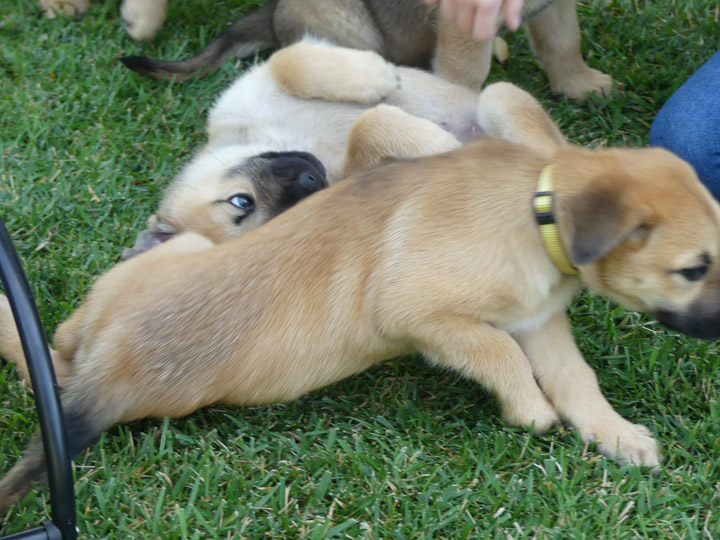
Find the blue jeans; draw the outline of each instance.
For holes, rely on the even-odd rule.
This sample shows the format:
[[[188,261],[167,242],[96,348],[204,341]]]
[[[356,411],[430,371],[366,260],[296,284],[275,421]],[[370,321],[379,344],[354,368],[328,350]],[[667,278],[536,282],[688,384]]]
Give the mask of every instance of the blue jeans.
[[[720,51],[718,51],[672,95],[663,106],[653,122],[650,132],[650,145],[666,148],[690,163],[695,169],[700,179],[718,200],[720,200]]]

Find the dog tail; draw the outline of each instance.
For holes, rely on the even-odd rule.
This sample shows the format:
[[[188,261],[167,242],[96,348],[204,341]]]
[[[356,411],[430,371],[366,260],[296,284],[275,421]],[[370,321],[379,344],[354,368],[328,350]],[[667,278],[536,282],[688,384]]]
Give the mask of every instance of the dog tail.
[[[69,453],[72,460],[76,457],[105,431],[121,419],[119,414],[109,414],[108,406],[98,410],[98,402],[86,393],[75,392],[71,389],[63,395],[63,408],[68,440]],[[10,469],[0,482],[0,516],[4,515],[7,508],[21,500],[31,489],[34,485],[43,484],[47,479],[47,472],[43,444],[39,432],[36,432],[30,445],[23,458]]]
[[[231,27],[224,31],[209,45],[193,57],[178,61],[162,61],[139,56],[129,56],[120,59],[129,69],[155,79],[185,81],[195,75],[202,76],[219,68],[229,56],[244,58],[266,49],[277,48],[279,44],[273,28],[273,17],[278,0],[272,0],[263,6],[233,23]]]

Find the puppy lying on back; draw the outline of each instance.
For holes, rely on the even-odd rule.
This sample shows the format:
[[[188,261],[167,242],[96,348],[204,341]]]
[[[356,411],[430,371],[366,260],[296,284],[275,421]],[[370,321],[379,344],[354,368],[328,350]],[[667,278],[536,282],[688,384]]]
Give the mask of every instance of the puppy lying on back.
[[[208,143],[173,182],[159,208],[133,246],[123,254],[125,259],[157,246],[180,232],[198,232],[218,244],[236,238],[265,222],[305,196],[326,185],[326,180],[332,184],[348,172],[361,169],[386,159],[416,157],[454,148],[463,142],[487,133],[528,144],[540,151],[550,152],[564,141],[562,136],[534,98],[512,84],[491,85],[480,95],[419,70],[395,67],[374,53],[347,49],[309,38],[274,54],[268,61],[243,74],[219,99],[208,116]],[[77,341],[72,329],[82,315],[78,314],[62,325],[55,336],[56,350],[50,350],[59,384],[64,385],[70,375]],[[7,300],[0,295],[0,357],[15,362],[21,375],[28,376],[24,356]]]
[[[483,135],[491,135],[525,143],[546,152],[563,143],[562,136],[534,98],[513,85],[491,86],[480,94],[416,69],[393,66],[376,53],[339,47],[307,36],[303,41],[277,52],[266,62],[255,66],[240,76],[219,98],[208,116],[208,143],[171,185],[142,240],[153,244],[153,236],[189,231],[201,233],[217,243],[236,237],[235,216],[228,208],[214,203],[233,194],[226,181],[227,172],[245,159],[263,152],[302,151],[315,155],[326,167],[328,183],[333,184],[350,171],[370,166],[381,160],[415,157],[450,149]],[[349,150],[348,135],[361,114],[374,109],[355,130],[357,139],[368,135],[375,145],[371,152]],[[377,124],[382,127],[377,136],[370,135]],[[379,103],[392,106],[376,109]]]
[[[655,149],[588,150],[563,146],[549,156],[513,142],[487,138],[435,156],[384,165],[353,176],[313,195],[272,221],[242,237],[216,246],[203,236],[190,232],[115,267],[98,281],[83,306],[72,378],[62,398],[74,456],[113,424],[145,417],[181,416],[213,403],[244,405],[286,401],[359,372],[386,358],[417,351],[436,364],[452,368],[481,384],[497,396],[504,420],[514,425],[531,425],[540,433],[561,418],[606,455],[637,464],[657,465],[661,456],[648,430],[622,419],[603,398],[594,374],[575,345],[564,310],[582,283],[632,309],[651,312],[676,329],[698,337],[717,338],[720,333],[720,208],[687,164],[666,151]],[[19,498],[45,474],[40,438],[0,482],[0,510]],[[555,248],[542,239],[555,236]]]

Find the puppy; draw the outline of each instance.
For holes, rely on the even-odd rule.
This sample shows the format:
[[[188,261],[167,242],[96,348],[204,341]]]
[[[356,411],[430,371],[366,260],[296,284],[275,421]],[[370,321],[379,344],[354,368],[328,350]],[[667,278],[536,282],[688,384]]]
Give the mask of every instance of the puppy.
[[[141,41],[150,41],[156,36],[165,20],[167,11],[167,0],[123,0],[120,11],[122,19],[129,34],[135,39]],[[82,16],[87,12],[90,6],[90,0],[39,0],[48,17],[53,18],[58,13],[74,16]]]
[[[469,376],[496,395],[505,421],[543,431],[560,418],[578,429],[584,440],[594,440],[602,454],[635,464],[657,465],[661,457],[649,430],[622,419],[603,398],[595,376],[574,343],[565,310],[581,283],[632,308],[646,311],[688,335],[713,339],[720,335],[720,208],[687,163],[661,149],[590,150],[561,146],[550,157],[513,142],[486,137],[448,153],[384,165],[334,184],[245,236],[216,246],[205,237],[190,232],[115,267],[98,281],[82,308],[84,318],[75,328],[78,344],[74,357],[74,373],[62,399],[74,456],[113,424],[145,417],[182,416],[215,402],[238,405],[284,402],[359,372],[384,359],[418,350],[431,361]],[[19,498],[45,476],[42,444],[36,439],[22,461],[12,468],[0,484],[0,510]]]
[[[182,232],[198,232],[217,244],[234,239],[272,218],[303,197],[337,180],[344,174],[370,166],[384,160],[422,156],[455,148],[463,142],[486,133],[524,143],[548,154],[565,140],[534,98],[515,86],[500,83],[489,87],[480,95],[416,69],[395,67],[375,53],[342,48],[309,38],[274,54],[269,60],[241,76],[220,98],[208,116],[208,142],[171,185],[156,214],[149,218],[148,227],[138,235],[135,245],[122,254],[125,259],[155,247]],[[79,312],[61,326],[55,336],[56,349],[50,350],[58,382],[63,387],[70,377],[77,341],[71,328],[81,316]],[[0,295],[0,356],[16,363],[19,374],[27,379],[27,366],[7,300]],[[264,168],[252,164],[265,163]]]
[[[165,62],[134,56],[121,59],[129,68],[154,78],[184,80],[197,73],[203,74],[216,69],[231,55],[241,58],[249,57],[262,50],[283,47],[298,41],[306,34],[317,36],[347,47],[375,51],[396,64],[427,68],[432,66],[438,76],[479,91],[489,73],[493,41],[477,42],[453,23],[437,16],[437,9],[426,5],[420,0],[272,0],[252,13],[241,18],[196,56],[179,62]],[[526,0],[523,15],[527,23],[531,46],[547,73],[554,92],[564,93],[572,99],[581,99],[590,92],[608,95],[612,87],[611,77],[587,66],[580,53],[580,35],[575,0]]]
[[[448,150],[481,136],[492,135],[527,144],[541,151],[550,152],[565,140],[535,99],[517,87],[507,84],[491,87],[479,94],[421,70],[394,66],[375,53],[344,48],[322,40],[307,38],[273,54],[267,62],[255,66],[243,74],[222,94],[208,115],[208,142],[171,185],[143,235],[149,240],[157,234],[160,239],[179,232],[197,232],[218,243],[240,236],[229,208],[214,203],[231,195],[225,177],[230,169],[250,157],[264,152],[301,151],[315,155],[326,166],[328,183],[332,184],[352,171],[371,166],[383,160],[417,157]],[[364,144],[347,142],[351,130],[363,113],[363,119],[355,130],[355,139],[367,138]]]

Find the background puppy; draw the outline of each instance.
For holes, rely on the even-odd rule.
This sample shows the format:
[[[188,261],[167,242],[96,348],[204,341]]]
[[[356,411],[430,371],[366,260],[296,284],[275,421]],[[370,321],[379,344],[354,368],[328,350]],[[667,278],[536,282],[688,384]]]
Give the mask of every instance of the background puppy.
[[[432,68],[443,78],[479,91],[489,73],[493,39],[481,44],[450,22],[438,17],[436,8],[427,6],[420,0],[271,0],[261,8],[237,21],[202,51],[192,58],[176,62],[165,62],[134,56],[121,59],[131,69],[155,78],[172,78],[183,81],[196,73],[202,74],[216,69],[231,55],[241,58],[251,56],[262,50],[287,46],[310,34],[347,47],[375,51],[394,64]],[[608,95],[612,86],[612,78],[586,66],[580,52],[580,36],[575,0],[527,0],[524,5],[524,18],[527,22],[531,46],[549,76],[552,90],[574,99],[580,99],[590,92]]]
[[[316,194],[264,226],[236,240],[216,246],[199,234],[187,234],[117,266],[97,282],[83,307],[72,379],[62,398],[74,456],[113,424],[144,417],[180,416],[215,402],[240,405],[286,401],[359,372],[388,357],[415,351],[484,385],[496,395],[506,421],[544,431],[559,418],[578,428],[584,440],[594,440],[602,454],[628,462],[655,466],[661,457],[647,429],[627,422],[604,399],[594,374],[577,349],[564,310],[582,282],[628,306],[671,317],[676,328],[700,337],[717,338],[720,319],[720,209],[688,165],[664,150],[587,150],[574,147],[560,148],[549,158],[519,144],[486,138],[445,154],[386,165],[361,173]],[[0,511],[45,477],[41,442],[36,440],[22,461],[13,467],[0,484]],[[561,273],[544,246],[532,204],[539,190],[554,197],[551,216],[557,224],[560,245],[579,277]]]

